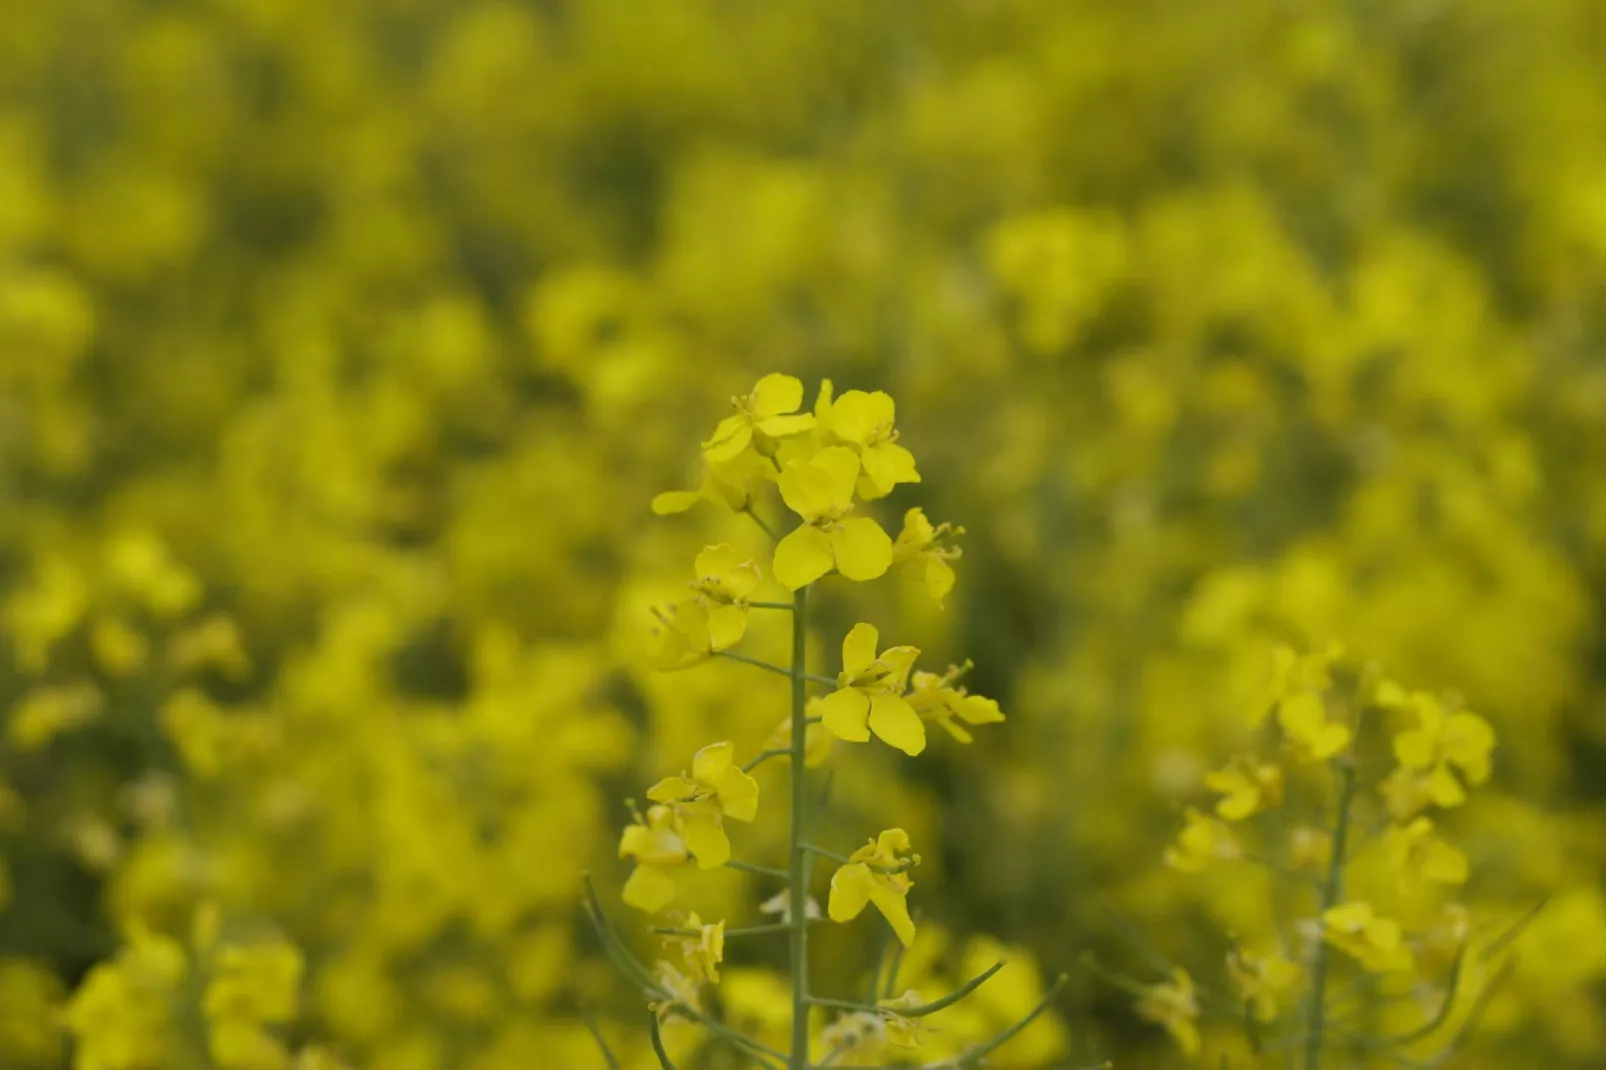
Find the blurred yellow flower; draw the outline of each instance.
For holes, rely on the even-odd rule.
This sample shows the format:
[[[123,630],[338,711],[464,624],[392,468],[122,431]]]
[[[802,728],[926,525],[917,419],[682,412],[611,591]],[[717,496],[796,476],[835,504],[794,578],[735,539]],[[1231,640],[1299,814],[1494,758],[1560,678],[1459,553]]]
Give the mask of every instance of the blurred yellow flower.
[[[1198,1027],[1199,1009],[1191,977],[1184,969],[1176,968],[1170,980],[1149,986],[1139,999],[1136,1008],[1139,1015],[1164,1027],[1184,1054],[1190,1059],[1198,1055],[1201,1045],[1201,1038]]]

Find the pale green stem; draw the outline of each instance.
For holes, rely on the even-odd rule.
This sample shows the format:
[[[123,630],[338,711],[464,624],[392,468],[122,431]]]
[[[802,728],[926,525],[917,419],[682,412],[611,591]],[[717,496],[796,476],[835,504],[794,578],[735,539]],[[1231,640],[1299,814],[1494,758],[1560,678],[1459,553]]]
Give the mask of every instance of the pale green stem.
[[[1320,893],[1319,919],[1324,926],[1326,912],[1338,904],[1341,897],[1346,847],[1356,776],[1352,760],[1347,756],[1338,766],[1340,782],[1338,809],[1332,846],[1332,855],[1325,884]],[[1325,1017],[1325,992],[1328,962],[1328,948],[1324,937],[1318,937],[1313,966],[1305,1056],[1306,1070],[1320,1070],[1323,1052]]]
[[[809,1026],[807,937],[808,857],[804,845],[804,820],[808,805],[806,767],[807,723],[805,717],[807,697],[807,604],[808,590],[806,586],[795,591],[792,617],[791,704],[791,759],[792,787],[788,849],[788,898],[791,915],[790,966],[792,993],[792,1035],[789,1070],[807,1070],[809,1062]]]

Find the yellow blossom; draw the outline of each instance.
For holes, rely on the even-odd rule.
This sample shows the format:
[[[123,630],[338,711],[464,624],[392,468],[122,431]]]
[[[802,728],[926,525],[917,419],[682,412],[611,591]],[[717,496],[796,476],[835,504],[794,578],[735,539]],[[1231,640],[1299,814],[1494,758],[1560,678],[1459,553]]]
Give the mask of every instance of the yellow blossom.
[[[921,482],[913,455],[897,442],[898,434],[894,427],[896,402],[883,391],[868,392],[851,390],[832,400],[828,381],[822,385],[821,395],[816,407],[820,422],[831,440],[846,444],[857,452],[862,462],[861,496],[867,499],[885,497],[897,484]]]
[[[1229,827],[1219,820],[1204,814],[1191,806],[1184,810],[1185,823],[1174,844],[1165,849],[1163,857],[1166,865],[1180,872],[1200,872],[1217,862],[1235,860],[1242,856],[1242,852]]]
[[[926,672],[913,672],[909,692],[903,697],[922,719],[935,722],[960,743],[971,743],[974,737],[960,721],[970,725],[1000,723],[1006,719],[995,700],[970,693],[956,682],[972,666],[967,662],[960,666],[952,666],[942,675]]]
[[[809,459],[790,460],[777,477],[780,492],[787,506],[801,517],[804,523],[783,538],[775,549],[773,572],[778,580],[793,591],[810,584],[834,568],[850,580],[867,581],[883,575],[891,565],[892,541],[873,518],[852,516],[854,485],[861,469],[858,456],[843,446],[825,447]]]
[[[703,479],[697,490],[664,491],[653,498],[651,505],[652,511],[659,516],[675,515],[685,512],[701,501],[721,503],[734,512],[746,511],[750,506],[754,495],[775,475],[771,460],[749,450],[721,463],[710,462],[705,458]]]
[[[1227,955],[1227,972],[1241,1000],[1250,1007],[1256,1019],[1263,1022],[1273,1021],[1278,1016],[1279,1008],[1303,977],[1303,969],[1280,950],[1258,953],[1236,949]]]
[[[879,634],[874,626],[860,622],[847,634],[842,647],[843,668],[838,678],[838,690],[820,699],[817,706],[825,726],[839,738],[852,742],[866,742],[873,734],[909,755],[917,755],[926,747],[925,730],[919,715],[903,696],[918,649],[911,646],[894,646],[876,654]]]
[[[649,1000],[649,1009],[658,1017],[660,1024],[665,1023],[679,1006],[697,1011],[702,1011],[701,982],[696,978],[683,973],[671,963],[659,959],[654,966],[652,977],[664,994],[664,998]]]
[[[1350,730],[1346,725],[1329,720],[1326,705],[1318,693],[1306,690],[1291,694],[1279,704],[1277,711],[1278,720],[1298,756],[1308,762],[1327,761],[1344,751],[1350,743]]]
[[[865,1011],[856,1011],[838,1016],[821,1030],[822,1061],[836,1063],[865,1065],[873,1063],[884,1055],[888,1038],[884,1019],[881,1015]]]
[[[1468,876],[1468,859],[1462,851],[1434,835],[1432,819],[1419,815],[1407,825],[1390,827],[1384,834],[1382,848],[1387,863],[1403,886],[1424,880],[1438,883],[1455,885],[1464,883]]]
[[[1178,968],[1173,970],[1171,980],[1148,986],[1136,1006],[1139,1015],[1164,1027],[1181,1050],[1190,1059],[1198,1055],[1201,1045],[1201,1038],[1198,1028],[1199,1008],[1190,975],[1184,970]]]
[[[1278,765],[1258,761],[1253,755],[1242,755],[1224,768],[1205,775],[1205,784],[1210,790],[1224,795],[1216,804],[1216,813],[1225,820],[1241,821],[1258,812],[1278,805],[1281,801],[1283,785],[1283,773]]]
[[[737,644],[746,632],[748,601],[758,588],[762,575],[756,561],[744,558],[726,543],[705,548],[695,559],[697,601],[706,609],[706,626],[712,651],[722,651]]]
[[[1323,913],[1321,920],[1321,929],[1324,940],[1358,960],[1366,969],[1373,972],[1397,972],[1410,969],[1412,962],[1410,951],[1404,946],[1402,929],[1398,921],[1377,916],[1369,902],[1356,901],[1334,906]]]
[[[670,872],[686,864],[689,854],[685,840],[677,830],[673,808],[656,804],[623,831],[618,850],[620,858],[631,857],[637,862],[622,891],[623,902],[646,913],[655,913],[667,907],[675,898],[676,888]]]
[[[1343,648],[1337,644],[1331,644],[1322,650],[1302,655],[1287,645],[1278,645],[1272,649],[1272,669],[1264,698],[1250,706],[1248,717],[1251,727],[1260,724],[1270,714],[1277,711],[1286,700],[1293,696],[1305,694],[1320,694],[1330,686],[1332,665],[1343,655]]]
[[[694,931],[695,935],[677,933],[664,935],[666,945],[679,949],[687,965],[687,974],[692,980],[718,983],[720,979],[719,966],[723,959],[725,928],[724,921],[705,925],[696,912],[691,912],[678,928]]]
[[[797,413],[803,401],[803,385],[796,377],[780,374],[770,374],[761,379],[749,395],[731,399],[738,413],[721,421],[710,440],[703,443],[703,452],[710,462],[718,463],[732,460],[757,441],[758,452],[767,454],[765,439],[776,439],[808,431],[815,426],[816,417],[811,413]]]
[[[1394,752],[1401,765],[1401,779],[1419,779],[1421,790],[1432,803],[1441,807],[1455,807],[1465,802],[1466,794],[1463,785],[1452,770],[1458,771],[1468,784],[1478,785],[1487,780],[1491,770],[1490,757],[1495,741],[1493,730],[1483,718],[1466,711],[1447,711],[1440,701],[1429,695],[1419,692],[1411,695],[1408,705],[1418,718],[1418,727],[1400,733],[1394,740]],[[1403,804],[1406,792],[1400,791]]]
[[[873,903],[890,924],[901,943],[906,947],[914,941],[915,927],[909,915],[906,898],[912,884],[905,871],[919,861],[919,856],[910,854],[910,841],[905,830],[895,828],[887,830],[858,850],[833,874],[827,911],[833,921],[844,923],[858,916],[867,904]]]
[[[947,523],[933,525],[919,506],[906,511],[902,529],[893,544],[892,566],[903,568],[923,581],[932,599],[942,606],[955,584],[955,572],[950,562],[959,558],[962,553],[960,548],[948,545],[947,540],[964,533],[964,529]]]
[[[734,764],[732,743],[722,742],[704,747],[694,754],[691,774],[665,778],[648,790],[647,798],[673,807],[678,828],[688,848],[702,869],[722,867],[730,858],[730,843],[722,825],[725,817],[744,822],[753,821],[757,811],[759,787],[754,779]]]

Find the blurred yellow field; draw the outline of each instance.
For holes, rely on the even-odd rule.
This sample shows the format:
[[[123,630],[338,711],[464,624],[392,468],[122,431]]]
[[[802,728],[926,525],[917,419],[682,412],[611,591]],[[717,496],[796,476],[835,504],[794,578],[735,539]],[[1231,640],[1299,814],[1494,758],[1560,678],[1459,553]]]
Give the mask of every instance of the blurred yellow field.
[[[57,0],[0,4],[0,1067],[90,1070],[936,1069],[1606,1067],[1606,7],[1589,0],[885,0]]]

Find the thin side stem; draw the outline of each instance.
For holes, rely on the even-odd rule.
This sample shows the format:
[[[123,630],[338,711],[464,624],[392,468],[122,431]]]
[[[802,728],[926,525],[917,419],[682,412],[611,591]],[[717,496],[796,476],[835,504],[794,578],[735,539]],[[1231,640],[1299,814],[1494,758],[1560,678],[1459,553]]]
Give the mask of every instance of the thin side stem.
[[[807,1070],[809,1062],[809,1028],[807,936],[808,859],[804,844],[804,824],[809,802],[805,760],[807,745],[807,724],[805,718],[807,698],[807,607],[808,589],[807,585],[795,592],[792,617],[791,708],[791,768],[792,772],[788,862],[788,899],[791,912],[790,967],[792,994],[792,1031],[789,1070]]]
[[[786,870],[747,863],[732,859],[726,862],[726,868],[768,877],[781,879],[785,880],[789,878],[789,874]]]
[[[790,748],[770,748],[762,751],[742,767],[742,771],[750,773],[756,767],[773,758],[791,755]]]
[[[807,673],[795,674],[793,670],[732,650],[716,651],[714,656],[726,658],[790,678],[800,674],[802,681],[829,686],[833,688],[838,687],[838,681],[834,678]],[[797,623],[794,619],[794,631]]]
[[[750,601],[746,604],[751,608],[766,609],[791,612],[794,607],[792,603],[786,602],[760,601]]]
[[[1338,809],[1332,846],[1332,855],[1325,884],[1320,893],[1319,918],[1337,904],[1342,895],[1342,881],[1350,819],[1350,812],[1356,785],[1356,774],[1351,757],[1347,757],[1337,766],[1340,783]],[[1305,1054],[1305,1070],[1320,1070],[1323,1052],[1325,1017],[1325,992],[1328,962],[1328,948],[1324,938],[1317,942],[1313,966]]]

